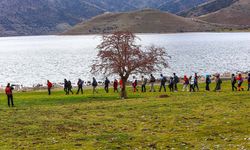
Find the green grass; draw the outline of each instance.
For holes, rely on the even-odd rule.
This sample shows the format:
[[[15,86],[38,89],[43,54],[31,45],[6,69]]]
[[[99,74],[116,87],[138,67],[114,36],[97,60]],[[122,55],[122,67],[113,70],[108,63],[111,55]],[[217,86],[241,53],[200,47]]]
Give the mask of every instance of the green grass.
[[[195,93],[182,92],[174,93],[166,93],[171,97],[165,98],[158,98],[162,93],[140,93],[134,94],[128,91],[130,99],[124,100],[120,100],[118,94],[111,93],[107,94],[101,89],[98,94],[93,95],[90,90],[86,90],[84,95],[74,95],[67,96],[61,91],[54,91],[51,96],[47,96],[46,91],[38,92],[16,93],[14,96],[16,108],[8,108],[6,98],[4,94],[0,94],[0,149],[106,149],[210,149],[250,149],[250,92],[231,92],[229,83],[223,83],[223,88],[222,92],[207,92],[203,91]],[[204,90],[204,85],[201,85],[201,89]]]

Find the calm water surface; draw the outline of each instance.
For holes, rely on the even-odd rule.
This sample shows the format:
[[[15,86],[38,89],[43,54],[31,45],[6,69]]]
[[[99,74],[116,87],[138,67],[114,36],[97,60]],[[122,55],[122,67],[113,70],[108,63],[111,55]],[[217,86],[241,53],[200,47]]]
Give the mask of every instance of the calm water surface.
[[[64,78],[66,78],[76,82],[79,77],[85,80],[91,79],[90,66],[97,53],[96,46],[100,43],[101,37],[96,35],[92,35],[88,36],[41,36],[19,37],[6,37],[0,38],[0,85],[4,85],[8,82],[31,86],[38,83],[44,83],[48,79],[54,82],[62,82]],[[141,40],[137,42],[144,47],[152,45],[152,44],[165,47],[168,53],[171,57],[170,64],[171,68],[162,70],[164,74],[169,75],[175,72],[179,75],[190,74],[197,72],[203,75],[205,74],[242,71],[250,71],[250,33],[184,33],[182,34],[138,34]],[[98,79],[103,80],[102,75],[99,75]]]

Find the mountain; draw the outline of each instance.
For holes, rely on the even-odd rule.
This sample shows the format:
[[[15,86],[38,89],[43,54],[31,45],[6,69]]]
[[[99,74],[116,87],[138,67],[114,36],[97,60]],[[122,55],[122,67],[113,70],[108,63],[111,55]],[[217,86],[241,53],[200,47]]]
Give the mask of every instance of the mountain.
[[[203,3],[210,1],[208,0],[169,0],[159,6],[158,9],[163,11],[167,11],[171,13],[177,14],[185,10],[188,10]]]
[[[250,27],[250,0],[239,0],[228,7],[224,8],[213,13],[212,13],[199,17],[199,19],[209,22],[214,23],[221,24],[238,25]]]
[[[173,0],[125,0],[130,4],[131,4],[137,8],[139,9],[148,8],[154,8],[156,9],[161,5],[167,1],[175,1]]]
[[[95,34],[110,33],[115,31],[126,30],[131,31],[137,33],[162,33],[173,32],[171,33],[178,32],[185,32],[214,31],[218,29],[218,27],[208,24],[208,23],[196,21],[195,19],[185,18],[172,14],[166,12],[162,12],[157,10],[147,9],[143,10],[124,13],[109,13],[98,16],[93,18],[88,21],[85,21],[77,25],[63,34],[70,35],[91,34]]]
[[[106,11],[104,12],[121,12],[135,10],[137,9],[136,5],[135,5],[132,3],[130,3],[126,0],[81,0],[86,2],[87,2],[87,3],[98,7],[104,10]],[[72,3],[74,3],[74,0],[71,0]]]
[[[0,35],[4,36],[7,35],[34,35],[47,34],[64,31],[66,29],[84,20],[103,13],[105,10],[99,7],[80,0],[74,0],[74,2],[67,0],[21,0],[23,1],[17,0],[1,0],[0,3]]]
[[[23,35],[35,35],[54,34],[59,33],[68,29],[84,20],[89,19],[95,16],[102,14],[106,12],[121,12],[134,10],[146,7],[156,7],[167,0],[0,0],[0,36]]]
[[[243,5],[249,5],[249,0],[240,0],[229,6],[228,1],[236,1],[234,0],[0,0],[0,36],[29,35],[34,35],[57,34],[68,30],[77,24],[90,19],[93,17],[103,14],[107,15],[108,12],[124,12],[133,11],[146,8],[152,8],[176,14],[183,14],[183,16],[196,16],[202,14],[202,15],[211,12],[215,12],[198,18],[206,22],[211,22],[215,23],[249,25],[249,7]]]
[[[215,12],[224,8],[228,7],[238,1],[239,0],[211,0],[211,1],[204,3],[191,9],[184,11],[181,12],[177,15],[180,15],[186,17],[195,17],[200,16],[214,12]]]

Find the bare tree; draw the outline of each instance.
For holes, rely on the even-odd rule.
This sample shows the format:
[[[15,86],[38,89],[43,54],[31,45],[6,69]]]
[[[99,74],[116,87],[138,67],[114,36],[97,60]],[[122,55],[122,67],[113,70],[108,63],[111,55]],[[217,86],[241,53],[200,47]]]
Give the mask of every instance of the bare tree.
[[[140,45],[136,45],[136,39],[138,39],[133,33],[120,31],[121,32],[116,32],[112,34],[107,35],[103,35],[101,44],[96,47],[100,50],[97,57],[92,66],[91,73],[102,73],[108,76],[111,75],[119,75],[123,83],[121,91],[121,98],[127,98],[126,89],[126,84],[128,79],[131,74],[137,74],[139,73],[148,74],[161,69],[164,67],[168,67],[168,61],[167,63],[168,56],[164,48],[152,46],[147,48],[143,50]]]

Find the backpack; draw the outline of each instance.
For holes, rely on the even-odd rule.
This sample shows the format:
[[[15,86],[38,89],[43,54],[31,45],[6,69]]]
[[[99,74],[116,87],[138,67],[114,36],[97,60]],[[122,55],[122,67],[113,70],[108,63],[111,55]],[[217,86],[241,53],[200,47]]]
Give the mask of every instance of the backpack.
[[[179,83],[179,77],[175,76],[175,82],[178,83]]]
[[[11,87],[6,87],[5,91],[7,95],[13,94],[12,93]]]

